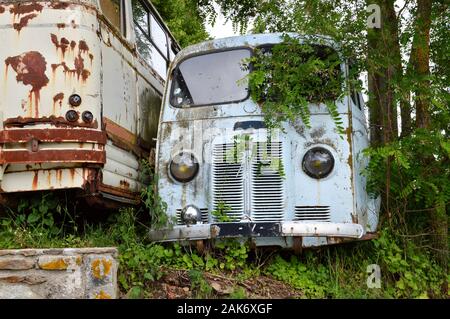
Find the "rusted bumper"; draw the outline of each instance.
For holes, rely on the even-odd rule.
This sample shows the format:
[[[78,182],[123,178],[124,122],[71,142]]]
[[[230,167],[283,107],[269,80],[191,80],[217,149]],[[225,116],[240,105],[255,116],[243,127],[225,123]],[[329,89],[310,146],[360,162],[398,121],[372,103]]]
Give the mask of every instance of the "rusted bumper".
[[[104,147],[106,140],[106,133],[102,131],[87,129],[78,129],[70,128],[68,129],[13,129],[0,131],[0,143],[2,147],[0,150],[0,164],[14,164],[53,163],[57,162],[68,163],[95,163],[104,164],[106,161],[106,155]],[[55,148],[48,145],[41,147],[41,143],[89,143],[93,144],[92,149],[78,148]],[[7,144],[22,144],[20,148],[13,146],[8,148]]]
[[[336,237],[360,239],[365,235],[364,229],[360,224],[346,223],[310,222],[287,221],[285,222],[269,222],[259,223],[248,222],[226,223],[200,224],[185,226],[175,226],[171,229],[155,230],[150,231],[150,238],[154,241],[198,240],[200,239],[223,238],[256,237],[264,238],[265,237]]]

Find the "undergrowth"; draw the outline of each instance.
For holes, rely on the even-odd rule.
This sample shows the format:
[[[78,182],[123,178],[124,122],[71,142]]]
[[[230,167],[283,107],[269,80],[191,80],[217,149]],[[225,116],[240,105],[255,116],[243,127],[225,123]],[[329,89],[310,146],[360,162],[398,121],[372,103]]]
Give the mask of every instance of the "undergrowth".
[[[142,212],[131,208],[124,208],[102,223],[80,224],[79,219],[51,195],[47,194],[39,198],[24,199],[19,205],[17,211],[9,210],[0,220],[0,248],[114,246],[118,246],[120,264],[118,278],[121,294],[129,298],[151,298],[154,294],[154,284],[170,270],[184,270],[189,274],[190,288],[193,298],[211,298],[216,297],[209,282],[205,278],[205,274],[214,274],[240,282],[262,275],[270,276],[291,286],[299,292],[299,296],[306,298],[439,298],[446,297],[441,290],[445,276],[430,254],[412,240],[400,240],[395,231],[385,227],[380,233],[380,238],[371,241],[305,251],[301,256],[294,256],[289,252],[279,251],[275,253],[259,249],[252,251],[247,243],[230,240],[213,243],[214,248],[201,253],[192,247],[178,244],[158,244],[150,242],[146,235],[148,229],[142,221]],[[368,266],[374,264],[379,265],[381,272],[381,288],[367,288]],[[247,297],[241,286],[231,292],[230,297],[239,298]]]

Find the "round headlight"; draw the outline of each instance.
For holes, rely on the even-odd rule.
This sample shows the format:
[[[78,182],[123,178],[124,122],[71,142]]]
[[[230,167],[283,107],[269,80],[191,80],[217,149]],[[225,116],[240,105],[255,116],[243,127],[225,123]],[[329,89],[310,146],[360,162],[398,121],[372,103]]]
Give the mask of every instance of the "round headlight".
[[[334,166],[334,159],[331,152],[321,147],[316,147],[307,151],[303,158],[302,166],[305,173],[311,177],[318,179],[328,176],[331,172]]]
[[[199,221],[201,217],[199,209],[193,205],[188,205],[182,209],[181,214],[181,220],[187,225],[195,224]]]
[[[170,174],[176,181],[184,183],[191,181],[197,174],[199,170],[199,165],[196,159],[192,153],[182,152],[177,155],[173,157],[169,165]]]

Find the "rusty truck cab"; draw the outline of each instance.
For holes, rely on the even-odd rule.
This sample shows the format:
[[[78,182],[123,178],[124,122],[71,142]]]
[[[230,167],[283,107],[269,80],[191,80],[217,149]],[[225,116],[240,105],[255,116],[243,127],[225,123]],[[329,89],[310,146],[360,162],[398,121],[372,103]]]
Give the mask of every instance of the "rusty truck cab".
[[[77,189],[100,200],[107,199],[128,203],[137,203],[140,185],[139,172],[140,159],[147,158],[155,144],[161,99],[166,76],[166,71],[179,47],[149,0],[102,0],[34,1],[0,0],[0,59],[2,66],[0,72],[0,190],[3,195],[27,191],[58,189]]]
[[[156,167],[159,174],[158,189],[161,199],[167,203],[167,213],[173,221],[167,228],[151,230],[150,235],[156,241],[198,241],[231,237],[252,240],[256,245],[298,248],[325,245],[370,238],[378,223],[378,200],[369,197],[365,189],[367,181],[361,173],[368,161],[361,151],[368,146],[368,136],[361,94],[353,90],[335,102],[346,134],[339,134],[325,105],[310,103],[310,129],[300,120],[283,123],[283,130],[268,130],[261,109],[249,96],[248,85],[245,80],[250,68],[244,66],[256,49],[270,47],[282,41],[282,34],[256,34],[209,41],[183,49],[174,60],[166,88],[159,128]],[[318,36],[315,41],[322,46],[338,51],[338,46],[332,40]],[[343,61],[337,67],[344,77],[348,76],[347,62]],[[299,35],[290,34],[304,41]]]

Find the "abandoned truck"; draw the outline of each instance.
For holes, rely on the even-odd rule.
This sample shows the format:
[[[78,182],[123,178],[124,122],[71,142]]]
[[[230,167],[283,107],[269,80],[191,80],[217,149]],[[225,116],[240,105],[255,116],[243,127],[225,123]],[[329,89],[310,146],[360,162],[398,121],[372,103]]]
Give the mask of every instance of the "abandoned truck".
[[[248,84],[242,84],[250,69],[243,67],[243,61],[252,56],[256,48],[266,48],[282,41],[282,34],[260,34],[218,39],[191,46],[179,52],[170,69],[161,112],[156,155],[156,170],[159,174],[158,184],[159,196],[167,205],[167,213],[173,221],[171,227],[151,230],[150,235],[155,241],[195,241],[201,246],[205,240],[233,237],[248,238],[257,246],[278,246],[297,249],[371,238],[378,224],[379,200],[368,197],[365,178],[361,173],[367,162],[361,151],[368,146],[368,133],[361,93],[349,89],[345,97],[336,101],[337,108],[344,124],[345,134],[340,136],[325,104],[310,104],[311,128],[306,128],[301,121],[283,124],[283,130],[271,133],[266,127],[261,109],[249,96]],[[349,64],[339,57],[337,70],[347,77]],[[337,51],[337,44],[323,37],[320,44]],[[300,36],[291,34],[301,40]]]
[[[139,202],[139,189],[141,184],[139,179],[140,159],[147,159],[155,145],[163,89],[169,64],[180,48],[149,0],[82,0],[60,1],[28,1],[0,0],[0,59],[3,63],[0,78],[0,190],[3,197],[20,192],[56,189],[79,189],[81,194],[89,195],[94,203],[105,201],[121,202],[134,204]]]

